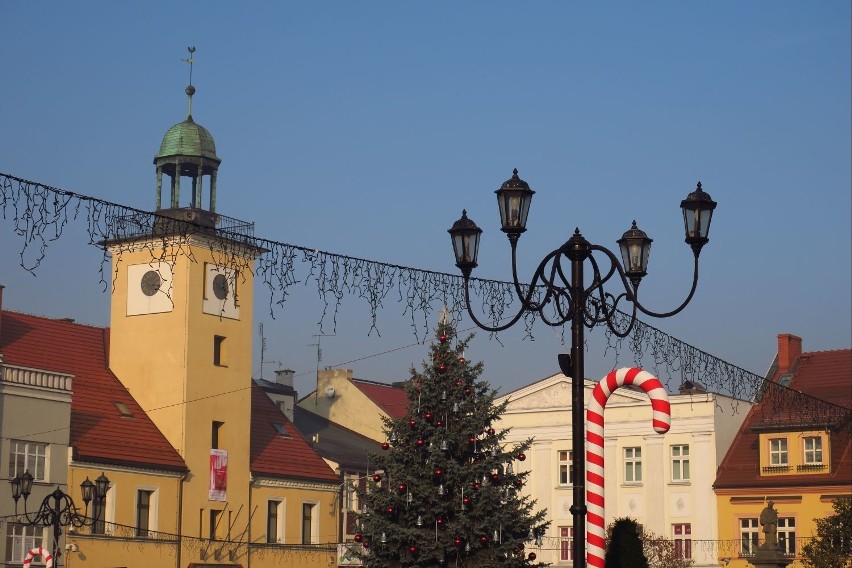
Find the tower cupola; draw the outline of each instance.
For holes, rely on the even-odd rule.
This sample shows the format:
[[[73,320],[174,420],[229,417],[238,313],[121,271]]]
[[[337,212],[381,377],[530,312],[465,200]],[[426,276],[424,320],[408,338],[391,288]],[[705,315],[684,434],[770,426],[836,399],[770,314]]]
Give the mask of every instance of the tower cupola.
[[[157,179],[156,200],[156,211],[166,210],[187,209],[180,202],[180,182],[182,177],[189,178],[191,182],[191,196],[188,208],[215,213],[217,172],[221,159],[216,155],[215,142],[212,135],[206,128],[195,122],[192,116],[192,98],[196,91],[192,83],[192,69],[195,47],[188,47],[189,57],[183,60],[190,65],[190,83],[185,89],[188,99],[187,117],[167,130],[162,140],[159,151],[154,159]],[[163,173],[171,178],[170,193],[164,205],[162,197]],[[209,204],[207,208],[203,207],[202,201],[205,177],[209,179]]]

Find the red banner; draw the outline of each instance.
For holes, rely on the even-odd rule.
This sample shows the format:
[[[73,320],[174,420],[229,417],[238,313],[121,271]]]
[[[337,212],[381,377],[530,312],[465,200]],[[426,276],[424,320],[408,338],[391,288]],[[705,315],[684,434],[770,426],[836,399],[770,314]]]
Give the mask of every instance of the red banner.
[[[227,465],[228,459],[227,450],[217,449],[211,449],[210,460],[210,474],[209,499],[217,501],[226,501],[227,475]]]

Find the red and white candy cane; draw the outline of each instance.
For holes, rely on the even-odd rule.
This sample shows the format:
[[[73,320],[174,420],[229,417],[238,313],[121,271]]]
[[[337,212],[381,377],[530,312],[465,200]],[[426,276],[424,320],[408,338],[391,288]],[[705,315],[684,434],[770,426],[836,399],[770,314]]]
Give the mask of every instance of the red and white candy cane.
[[[54,563],[53,561],[53,557],[50,552],[41,547],[30,549],[23,561],[23,568],[30,568],[32,561],[37,556],[41,556],[47,568],[53,568]]]
[[[607,375],[595,387],[587,408],[586,432],[587,506],[587,565],[591,568],[604,568],[605,545],[604,486],[604,407],[610,395],[619,387],[625,385],[633,385],[641,387],[650,397],[653,411],[652,424],[655,431],[662,434],[668,431],[671,423],[670,406],[665,389],[659,380],[647,372],[636,368],[622,368]]]

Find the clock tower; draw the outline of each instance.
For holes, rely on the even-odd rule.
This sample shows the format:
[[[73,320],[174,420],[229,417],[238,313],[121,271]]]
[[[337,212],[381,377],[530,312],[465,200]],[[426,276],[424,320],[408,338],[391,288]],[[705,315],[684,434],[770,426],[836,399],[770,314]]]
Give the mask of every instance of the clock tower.
[[[191,106],[195,88],[190,84],[186,89],[189,110],[185,119],[167,130],[154,161],[156,168],[156,210],[152,217],[139,216],[127,220],[119,235],[105,244],[112,257],[112,285],[109,366],[184,459],[190,471],[185,483],[181,524],[185,535],[208,537],[211,523],[242,529],[247,525],[250,475],[249,449],[251,406],[253,282],[253,263],[262,250],[253,245],[253,225],[217,214],[215,207],[217,173],[220,162],[211,133],[192,118]],[[188,203],[181,200],[181,180],[189,184]],[[211,485],[223,469],[226,473],[218,488]],[[163,178],[169,182],[163,199]],[[198,551],[186,550],[187,560]],[[205,192],[209,198],[205,208],[202,202]]]

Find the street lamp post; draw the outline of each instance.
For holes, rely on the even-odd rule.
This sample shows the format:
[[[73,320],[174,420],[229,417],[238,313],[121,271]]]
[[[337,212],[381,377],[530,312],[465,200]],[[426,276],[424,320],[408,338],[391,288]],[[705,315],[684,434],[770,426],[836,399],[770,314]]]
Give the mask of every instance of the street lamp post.
[[[585,431],[583,419],[584,397],[584,328],[604,324],[618,337],[626,337],[633,329],[639,312],[652,317],[663,318],[673,316],[685,308],[694,295],[698,280],[698,259],[701,249],[708,241],[708,233],[715,203],[700,185],[681,202],[687,244],[691,246],[694,257],[694,273],[691,289],[685,300],[676,309],[666,312],[654,312],[642,305],[638,298],[639,283],[646,272],[651,239],[634,224],[617,242],[621,252],[622,262],[608,248],[589,243],[577,229],[565,243],[545,256],[538,266],[529,285],[522,286],[518,278],[516,255],[517,242],[526,227],[533,191],[514,169],[513,176],[496,191],[503,231],[507,234],[511,247],[513,283],[521,307],[507,324],[490,326],[479,321],[471,308],[469,283],[471,272],[476,267],[481,230],[463,211],[462,216],[449,230],[455,254],[456,264],[464,276],[466,308],[471,318],[482,329],[494,332],[505,330],[517,323],[526,312],[536,313],[543,322],[553,327],[571,323],[571,353],[559,355],[560,370],[572,378],[572,427],[573,503],[570,509],[575,530],[573,549],[574,567],[586,568],[585,545]],[[622,299],[633,306],[626,327],[619,328],[614,322]],[[610,280],[622,284],[617,295],[605,291],[604,287]],[[609,268],[602,272],[594,253],[600,253],[609,263]],[[592,268],[589,282],[585,282],[584,267],[587,260]],[[570,273],[563,269],[564,260],[570,263]]]
[[[52,527],[53,538],[52,556],[55,562],[60,556],[59,541],[63,527],[72,526],[79,528],[85,526],[94,526],[99,520],[99,509],[97,505],[105,499],[109,484],[109,480],[103,473],[93,482],[87,478],[81,484],[81,492],[85,507],[84,515],[80,515],[72,498],[58,487],[43,499],[38,509],[32,513],[28,512],[26,504],[32,488],[33,477],[28,470],[23,475],[19,475],[10,481],[12,488],[12,496],[15,502],[15,515],[18,522],[31,526]],[[18,500],[22,495],[24,500],[24,510],[23,515],[19,515],[17,510]],[[88,517],[88,505],[94,500],[92,517]]]

